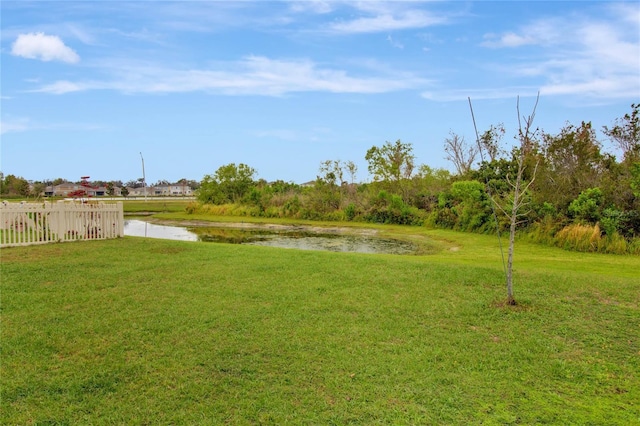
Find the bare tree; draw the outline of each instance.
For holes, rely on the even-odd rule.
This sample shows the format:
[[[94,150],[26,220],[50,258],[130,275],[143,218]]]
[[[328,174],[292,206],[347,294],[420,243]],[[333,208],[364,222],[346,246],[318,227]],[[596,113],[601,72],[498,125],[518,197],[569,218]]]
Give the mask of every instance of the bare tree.
[[[614,126],[611,129],[604,125],[603,131],[611,140],[623,152],[623,158],[631,163],[640,160],[640,103],[631,104],[632,110],[631,114],[625,114],[622,119],[617,119]]]
[[[526,167],[525,160],[532,149],[534,144],[533,140],[536,132],[532,127],[539,98],[539,93],[531,114],[527,117],[521,117],[520,113],[519,96],[517,102],[518,124],[519,124],[518,135],[519,145],[516,158],[517,170],[515,181],[512,181],[507,174],[508,182],[512,189],[511,196],[511,211],[509,212],[502,209],[509,219],[510,223],[509,243],[506,274],[507,288],[507,304],[512,305],[517,305],[513,295],[513,259],[515,244],[515,235],[517,226],[520,222],[520,218],[526,215],[529,212],[523,212],[523,208],[527,203],[525,195],[535,179],[538,163],[535,164],[534,169],[528,182],[524,181],[524,174]],[[524,119],[524,127],[521,120]]]
[[[503,124],[499,124],[495,126],[491,125],[491,127],[486,131],[483,134],[480,138],[480,143],[489,156],[489,161],[494,161],[501,155],[502,151],[500,148],[500,143],[505,131]]]
[[[350,183],[354,185],[356,177],[357,171],[357,166],[354,162],[350,160],[345,163],[346,168],[350,176]]]
[[[507,305],[517,305],[513,293],[513,261],[515,245],[515,235],[518,224],[522,223],[521,219],[528,214],[523,208],[528,204],[526,195],[536,176],[538,165],[537,160],[528,180],[524,177],[527,166],[527,159],[535,145],[535,135],[537,130],[532,129],[539,98],[538,94],[531,114],[527,117],[521,117],[520,110],[519,97],[517,98],[518,130],[518,137],[519,145],[514,148],[513,157],[516,167],[515,177],[507,174],[506,179],[510,189],[505,198],[507,202],[504,208],[491,191],[489,185],[487,189],[492,200],[492,205],[500,210],[509,220],[509,245],[507,262],[505,268],[507,295]],[[495,140],[491,135],[493,128],[484,134],[482,139],[478,136],[478,145],[481,156],[483,155],[481,146],[484,145],[492,159],[499,151],[497,144],[486,145],[488,140]],[[475,117],[473,117],[473,109],[471,110],[475,128]],[[496,224],[499,230],[498,220],[496,215]],[[470,107],[471,102],[469,98]]]
[[[447,154],[446,159],[450,161],[454,164],[458,175],[466,175],[471,169],[471,167],[478,153],[478,147],[466,143],[464,138],[456,134],[452,131],[450,131],[450,137],[446,138],[444,149]]]
[[[341,186],[344,182],[344,173],[343,164],[341,160],[326,160],[320,163],[319,171],[322,175],[321,177],[325,182],[335,186],[336,185]]]

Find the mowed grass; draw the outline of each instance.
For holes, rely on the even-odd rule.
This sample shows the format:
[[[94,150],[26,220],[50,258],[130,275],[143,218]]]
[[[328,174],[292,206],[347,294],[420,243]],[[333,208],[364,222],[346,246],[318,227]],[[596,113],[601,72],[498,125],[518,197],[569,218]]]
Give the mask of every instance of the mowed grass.
[[[153,213],[184,212],[186,207],[192,200],[187,200],[179,198],[172,198],[168,197],[162,200],[155,198],[144,201],[144,199],[126,199],[122,200],[124,213],[126,214],[147,213]]]
[[[495,237],[411,228],[389,228],[388,233],[417,233],[437,240],[441,252],[426,256],[363,255],[132,238],[3,249],[1,275],[2,338],[0,383],[2,424],[566,424],[640,424],[640,261],[639,257],[578,254],[524,243],[517,245],[515,287],[517,307],[502,306],[505,295],[502,267]]]

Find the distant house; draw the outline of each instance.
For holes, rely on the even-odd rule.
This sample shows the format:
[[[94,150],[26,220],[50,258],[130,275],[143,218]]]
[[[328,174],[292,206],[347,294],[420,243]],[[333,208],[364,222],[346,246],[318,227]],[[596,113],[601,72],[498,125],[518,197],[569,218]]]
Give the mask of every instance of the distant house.
[[[153,195],[158,196],[192,196],[193,192],[192,188],[188,185],[176,184],[171,184],[169,185],[161,185],[152,187],[152,191]]]
[[[194,196],[194,191],[189,185],[177,184],[165,185],[132,188],[134,187],[127,187],[128,192],[128,196],[132,197],[155,196]],[[72,183],[65,183],[53,186],[47,186],[44,191],[44,195],[49,197],[53,196],[66,197],[77,191],[86,191],[86,197],[97,197],[108,196],[107,188],[103,186],[94,188]],[[122,196],[122,188],[114,186],[114,196]]]
[[[129,196],[135,197],[144,196],[193,196],[193,190],[189,185],[175,184],[163,185],[134,188],[128,187],[129,192]]]
[[[107,195],[107,191],[106,187],[86,187],[79,184],[69,183],[64,183],[59,185],[51,186],[47,186],[44,191],[44,196],[58,196],[65,197],[69,194],[78,191],[85,191],[87,196],[90,197],[103,196]],[[120,188],[114,188],[115,192],[115,195],[120,195]]]
[[[128,192],[128,196],[134,197],[143,196],[149,196],[153,195],[152,188],[150,187],[139,187],[135,188],[131,187],[127,187]]]

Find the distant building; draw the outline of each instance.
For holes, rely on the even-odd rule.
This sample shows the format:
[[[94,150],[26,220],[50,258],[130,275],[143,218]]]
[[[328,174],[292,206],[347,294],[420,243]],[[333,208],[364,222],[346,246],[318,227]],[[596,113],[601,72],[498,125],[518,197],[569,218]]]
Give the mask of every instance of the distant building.
[[[189,185],[175,184],[164,185],[133,188],[128,187],[129,195],[133,197],[145,196],[193,196],[193,189]]]
[[[135,188],[131,187],[127,187],[128,192],[128,196],[132,197],[145,196],[152,196],[153,194],[151,187],[139,187]]]
[[[107,188],[103,186],[94,188],[72,183],[64,183],[59,185],[51,186],[47,186],[44,191],[44,196],[58,196],[65,197],[69,194],[78,191],[85,191],[88,197],[104,196],[107,195]],[[114,195],[120,195],[120,188],[114,186]]]
[[[189,185],[185,184],[171,184],[169,185],[164,185],[156,186],[152,187],[153,195],[158,196],[193,196],[193,191]]]
[[[128,192],[128,196],[132,197],[153,196],[194,196],[194,191],[188,184],[172,184],[170,185],[165,185],[141,187],[135,188],[131,187],[127,187]],[[44,195],[50,197],[54,196],[65,197],[77,191],[86,191],[86,196],[91,197],[96,197],[109,196],[106,187],[102,186],[94,188],[72,183],[64,183],[53,186],[47,186],[44,191]],[[113,196],[122,196],[122,188],[114,186],[114,192]]]

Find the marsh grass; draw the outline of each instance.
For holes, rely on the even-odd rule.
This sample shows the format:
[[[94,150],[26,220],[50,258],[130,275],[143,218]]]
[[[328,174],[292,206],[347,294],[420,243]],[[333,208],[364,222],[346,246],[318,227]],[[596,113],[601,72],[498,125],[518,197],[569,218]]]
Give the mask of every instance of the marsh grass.
[[[2,319],[1,424],[615,424],[640,423],[640,341],[640,290],[638,257],[582,254],[526,244],[517,246],[515,287],[518,307],[504,306],[503,276],[494,239],[479,235],[422,230],[441,245],[440,253],[428,256],[402,256],[300,251],[265,247],[209,244],[136,238],[3,249],[1,277]]]
[[[640,251],[636,250],[632,242],[627,242],[625,238],[616,233],[612,235],[604,235],[599,225],[571,224],[560,230],[556,235],[553,242],[558,246],[563,248],[585,252],[620,253],[640,254]]]

